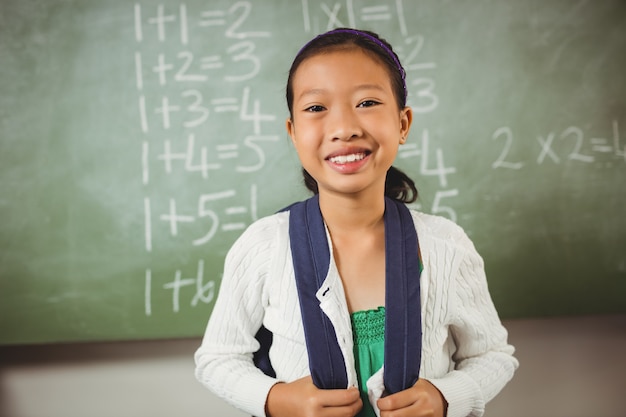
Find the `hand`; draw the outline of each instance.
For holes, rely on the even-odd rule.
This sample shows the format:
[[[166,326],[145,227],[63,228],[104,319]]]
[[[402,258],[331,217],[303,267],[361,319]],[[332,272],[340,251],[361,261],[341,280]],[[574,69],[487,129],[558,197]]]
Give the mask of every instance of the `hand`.
[[[377,405],[381,412],[381,417],[446,417],[447,403],[440,391],[428,381],[423,379],[419,379],[414,386],[405,390],[378,400]]]
[[[266,403],[266,414],[270,417],[354,417],[362,407],[362,403],[358,389],[353,387],[348,389],[328,390],[319,389],[313,384],[311,376],[288,383],[278,383],[271,388]]]

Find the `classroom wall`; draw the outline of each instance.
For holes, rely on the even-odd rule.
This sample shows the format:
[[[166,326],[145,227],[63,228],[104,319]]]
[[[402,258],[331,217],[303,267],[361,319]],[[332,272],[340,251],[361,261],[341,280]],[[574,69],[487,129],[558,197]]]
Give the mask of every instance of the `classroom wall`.
[[[626,313],[626,272],[624,179],[626,175],[626,1],[591,2],[564,0],[403,1],[399,0],[177,0],[171,1],[1,0],[0,19],[0,345],[198,337],[202,332],[220,284],[226,252],[249,223],[308,196],[300,180],[300,164],[283,125],[288,113],[283,96],[288,67],[300,47],[315,35],[340,24],[378,31],[395,47],[406,69],[408,102],[415,114],[410,136],[393,164],[415,179],[421,198],[412,207],[455,220],[468,233],[485,262],[491,295],[501,315],[507,319],[542,316]]]
[[[243,417],[246,415],[226,405],[207,391],[194,379],[192,355],[200,339],[183,339],[163,341],[75,344],[14,347],[0,347],[0,417],[155,417],[178,416]],[[512,382],[488,405],[486,417],[624,417],[623,392],[626,380],[626,315],[505,320],[510,335],[510,340],[516,347],[521,366]]]

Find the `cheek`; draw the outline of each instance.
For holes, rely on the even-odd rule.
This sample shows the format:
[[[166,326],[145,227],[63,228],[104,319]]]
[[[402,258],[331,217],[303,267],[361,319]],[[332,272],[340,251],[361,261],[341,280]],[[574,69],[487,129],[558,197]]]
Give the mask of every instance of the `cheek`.
[[[295,143],[295,149],[297,153],[299,158],[302,162],[304,164],[317,158],[319,146],[316,143],[316,142],[304,136],[299,136],[294,143]]]
[[[296,145],[303,146],[312,146],[320,141],[320,129],[318,125],[314,123],[310,123],[307,119],[297,121],[297,128],[292,128],[294,142]]]

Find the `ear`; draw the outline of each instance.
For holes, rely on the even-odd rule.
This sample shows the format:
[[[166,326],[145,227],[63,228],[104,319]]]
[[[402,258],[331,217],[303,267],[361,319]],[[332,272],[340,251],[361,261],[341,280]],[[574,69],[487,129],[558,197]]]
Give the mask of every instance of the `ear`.
[[[289,135],[293,144],[295,145],[295,127],[292,118],[287,118],[286,123],[286,128],[287,132]]]
[[[413,115],[412,108],[408,106],[401,110],[400,115],[400,128],[401,126],[400,135],[400,139],[401,137],[400,143],[403,144],[405,143],[410,131],[411,123],[412,125]]]

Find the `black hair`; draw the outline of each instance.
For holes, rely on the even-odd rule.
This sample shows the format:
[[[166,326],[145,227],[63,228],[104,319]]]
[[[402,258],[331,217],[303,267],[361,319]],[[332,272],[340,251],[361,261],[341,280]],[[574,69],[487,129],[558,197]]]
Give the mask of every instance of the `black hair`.
[[[400,110],[406,106],[406,95],[405,72],[391,45],[374,32],[344,28],[340,28],[325,33],[318,36],[305,45],[296,56],[290,68],[286,89],[286,99],[291,119],[293,120],[293,79],[297,70],[303,61],[314,56],[343,48],[358,47],[374,59],[382,63],[389,75],[396,102]],[[388,169],[385,185],[385,196],[406,203],[411,203],[417,200],[418,192],[413,180],[400,170],[392,166]],[[302,171],[305,187],[315,194],[319,193],[316,181],[303,167]]]

